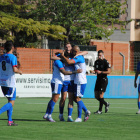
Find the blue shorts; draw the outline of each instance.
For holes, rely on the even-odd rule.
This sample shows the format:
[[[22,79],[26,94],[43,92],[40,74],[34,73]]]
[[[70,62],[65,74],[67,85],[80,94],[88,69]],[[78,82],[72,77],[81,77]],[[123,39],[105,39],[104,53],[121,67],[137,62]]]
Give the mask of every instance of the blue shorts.
[[[52,94],[60,94],[61,93],[62,85],[62,84],[55,83],[51,83]]]
[[[63,83],[62,92],[67,92],[65,91],[70,92],[74,92],[74,80],[70,81],[64,81]]]
[[[7,100],[11,100],[9,101],[14,100],[16,99],[16,88],[8,87],[1,86],[2,91],[4,95],[5,96],[9,99]]]
[[[74,84],[74,96],[79,97],[83,97],[86,86],[86,84]]]

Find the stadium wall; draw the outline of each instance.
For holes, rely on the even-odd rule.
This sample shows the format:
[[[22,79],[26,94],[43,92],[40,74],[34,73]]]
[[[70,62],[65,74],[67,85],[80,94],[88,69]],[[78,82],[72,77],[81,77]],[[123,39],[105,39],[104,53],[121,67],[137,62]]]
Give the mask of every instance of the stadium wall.
[[[104,95],[104,98],[138,98],[138,92],[137,88],[134,88],[134,76],[108,76],[108,85],[106,91]],[[95,75],[93,76],[87,76],[87,84],[84,96],[84,98],[95,98],[94,93],[94,89],[96,80],[96,76]]]
[[[16,81],[17,87],[16,89],[18,98],[19,97],[50,97],[52,96],[50,82],[51,84],[52,74],[24,74],[22,75],[16,74]],[[108,76],[109,85],[108,83],[107,89],[104,95],[105,98],[138,98],[138,92],[137,88],[134,88],[134,76]],[[96,76],[94,75],[88,75],[87,78],[87,84],[83,99],[84,98],[95,98],[94,93],[94,89],[96,80]],[[0,97],[3,97],[2,91],[0,89]]]

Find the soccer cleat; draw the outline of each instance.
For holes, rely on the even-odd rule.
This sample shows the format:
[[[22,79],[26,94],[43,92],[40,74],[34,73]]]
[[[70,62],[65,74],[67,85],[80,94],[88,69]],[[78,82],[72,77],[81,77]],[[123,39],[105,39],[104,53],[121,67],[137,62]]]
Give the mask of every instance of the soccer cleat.
[[[59,117],[60,121],[65,121],[62,114],[62,117],[60,114]]]
[[[52,118],[52,117],[47,116],[47,119],[46,120],[51,122],[55,122]]]
[[[45,114],[43,117],[43,119],[47,119],[48,114]]]
[[[12,122],[9,123],[9,121],[7,125],[10,126],[17,126],[19,124],[17,124],[12,121]]]
[[[82,119],[80,118],[78,118],[74,121],[77,122],[82,122]]]
[[[71,118],[73,117],[68,117],[67,122],[73,122],[75,121]]]
[[[140,114],[140,109],[139,111],[135,114]]]
[[[105,113],[107,113],[109,109],[110,104],[111,103],[107,102],[107,106],[105,106]]]
[[[102,111],[101,111],[97,110],[99,111],[94,112],[94,114],[102,114]]]
[[[88,109],[85,114],[84,121],[87,121],[88,120],[91,113]]]

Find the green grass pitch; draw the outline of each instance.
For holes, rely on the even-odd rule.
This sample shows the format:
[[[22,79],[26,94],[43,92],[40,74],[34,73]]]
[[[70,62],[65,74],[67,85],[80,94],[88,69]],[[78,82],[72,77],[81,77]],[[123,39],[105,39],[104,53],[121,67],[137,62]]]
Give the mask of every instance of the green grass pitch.
[[[60,122],[58,117],[59,115],[59,100],[56,104],[52,116],[56,123],[49,122],[43,119],[43,115],[44,115],[46,110],[47,104],[50,98],[17,98],[14,105],[13,114],[13,119],[19,126],[7,126],[7,113],[5,112],[0,115],[0,140],[140,140],[140,115],[135,114],[138,110],[137,105],[137,99],[104,99],[110,102],[110,107],[108,113],[104,113],[105,110],[103,106],[103,114],[99,115],[92,114],[94,113],[92,112],[97,111],[99,103],[94,99],[82,99],[85,104],[87,109],[91,111],[91,114],[88,121],[79,123],[71,122]],[[77,106],[74,102],[74,108],[72,117],[75,119],[77,118]],[[0,98],[0,108],[7,102],[7,98]],[[68,98],[65,104],[64,117],[67,121],[67,108]],[[81,118],[84,119],[84,111]]]

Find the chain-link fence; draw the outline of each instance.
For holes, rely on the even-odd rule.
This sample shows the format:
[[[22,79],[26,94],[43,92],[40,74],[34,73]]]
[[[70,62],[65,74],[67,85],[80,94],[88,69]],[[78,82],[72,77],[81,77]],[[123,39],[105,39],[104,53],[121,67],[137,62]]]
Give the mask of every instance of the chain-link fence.
[[[137,68],[137,65],[140,60],[140,52],[133,52],[127,53],[123,53],[119,52],[121,53],[105,54],[105,57],[109,62],[111,66],[111,75],[134,75]]]
[[[43,74],[52,73],[53,69],[53,61],[50,60],[51,56],[54,56],[56,52],[62,52],[62,50],[52,49],[34,49],[22,48],[18,48],[17,51],[17,56],[20,63],[20,69],[26,74]],[[122,55],[119,53],[112,53],[114,54],[109,53],[105,53],[104,55],[105,57],[109,62],[111,66],[111,74],[109,75],[134,75],[137,67],[137,64],[140,60],[140,52],[134,52],[136,53],[129,52],[131,53],[123,53]],[[1,49],[0,51],[2,55],[3,50]],[[123,72],[124,69],[124,74]],[[92,65],[91,67],[93,67]]]

